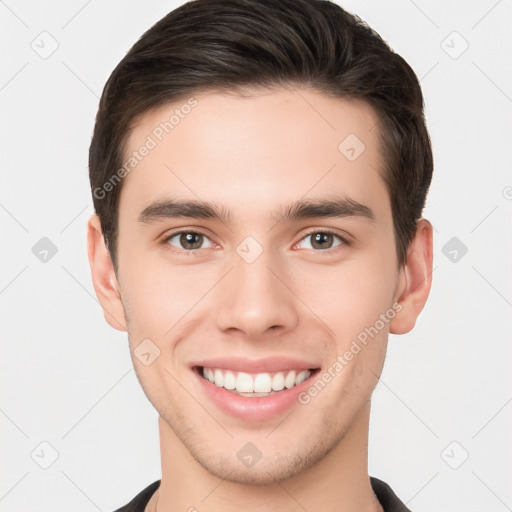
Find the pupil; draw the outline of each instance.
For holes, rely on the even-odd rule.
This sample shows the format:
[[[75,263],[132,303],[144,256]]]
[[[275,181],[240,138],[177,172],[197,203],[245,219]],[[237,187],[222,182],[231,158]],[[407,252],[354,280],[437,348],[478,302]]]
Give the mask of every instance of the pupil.
[[[202,235],[197,233],[183,233],[180,241],[183,246],[190,249],[195,249],[200,247],[201,245],[202,239]],[[189,244],[193,245],[192,246],[191,248]],[[196,239],[195,243],[194,239]]]
[[[317,233],[314,237],[314,241],[313,245],[314,247],[317,243],[319,247],[320,248],[325,248],[325,243],[329,237],[333,236],[328,233]]]

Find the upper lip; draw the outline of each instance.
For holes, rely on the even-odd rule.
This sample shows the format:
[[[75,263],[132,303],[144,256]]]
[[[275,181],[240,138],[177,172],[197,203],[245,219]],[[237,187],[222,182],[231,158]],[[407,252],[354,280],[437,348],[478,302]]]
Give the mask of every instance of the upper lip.
[[[256,373],[277,372],[291,370],[303,370],[319,368],[320,365],[314,362],[285,357],[275,357],[270,357],[255,359],[247,358],[221,357],[196,361],[191,364],[191,368],[198,367],[215,368],[229,370],[237,372]]]

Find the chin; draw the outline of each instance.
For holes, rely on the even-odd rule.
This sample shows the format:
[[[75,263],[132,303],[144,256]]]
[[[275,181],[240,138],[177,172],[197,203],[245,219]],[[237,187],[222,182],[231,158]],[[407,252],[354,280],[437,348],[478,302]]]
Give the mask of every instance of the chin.
[[[260,486],[274,485],[285,481],[303,472],[314,465],[330,451],[330,446],[316,445],[309,448],[308,453],[278,454],[268,457],[263,456],[251,468],[245,466],[237,457],[237,453],[233,452],[231,456],[226,457],[225,453],[221,456],[204,454],[206,452],[196,453],[195,449],[190,450],[193,457],[204,469],[217,478],[237,484]]]

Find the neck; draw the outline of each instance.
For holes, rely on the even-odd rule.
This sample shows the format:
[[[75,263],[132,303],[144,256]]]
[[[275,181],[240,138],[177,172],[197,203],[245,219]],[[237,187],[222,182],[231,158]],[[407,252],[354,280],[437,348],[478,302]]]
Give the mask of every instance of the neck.
[[[204,512],[227,512],[243,510],[261,510],[267,512],[289,512],[303,510],[310,512],[324,511],[363,512],[384,512],[371,487],[367,466],[370,401],[361,410],[346,433],[326,456],[304,471],[282,482],[278,481],[269,485],[246,485],[223,480],[211,474],[194,459],[163,418],[159,417],[162,475],[160,486],[148,505],[146,512],[165,512],[173,510],[200,510]]]

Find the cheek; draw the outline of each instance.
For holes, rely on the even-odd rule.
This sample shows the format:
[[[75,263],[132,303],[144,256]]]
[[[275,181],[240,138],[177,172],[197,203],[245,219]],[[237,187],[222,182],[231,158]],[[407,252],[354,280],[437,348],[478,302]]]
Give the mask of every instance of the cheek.
[[[139,252],[124,258],[122,270],[124,279],[121,280],[124,307],[128,317],[128,330],[131,336],[132,348],[145,338],[149,338],[157,345],[162,353],[167,356],[175,351],[178,339],[186,334],[188,329],[192,332],[203,321],[207,321],[209,298],[208,293],[219,279],[219,275],[226,271],[218,267],[203,265],[191,265],[173,266],[160,254],[159,258]]]
[[[183,289],[183,280],[180,276],[181,272],[172,269],[162,256],[163,250],[150,251],[141,246],[135,236],[131,237],[129,232],[124,238],[120,236],[119,245],[119,265],[122,289],[125,295],[129,298],[130,304],[136,315],[153,320],[158,317],[161,312],[176,303],[175,297],[180,298]]]
[[[335,266],[322,265],[296,266],[294,274],[295,286],[298,291],[297,295],[302,298],[307,306],[324,321],[330,329],[336,333],[336,339],[343,340],[355,336],[366,327],[373,325],[382,313],[386,312],[391,306],[391,300],[395,282],[395,277],[390,266],[381,258],[375,256],[364,258],[363,257],[340,263]]]

